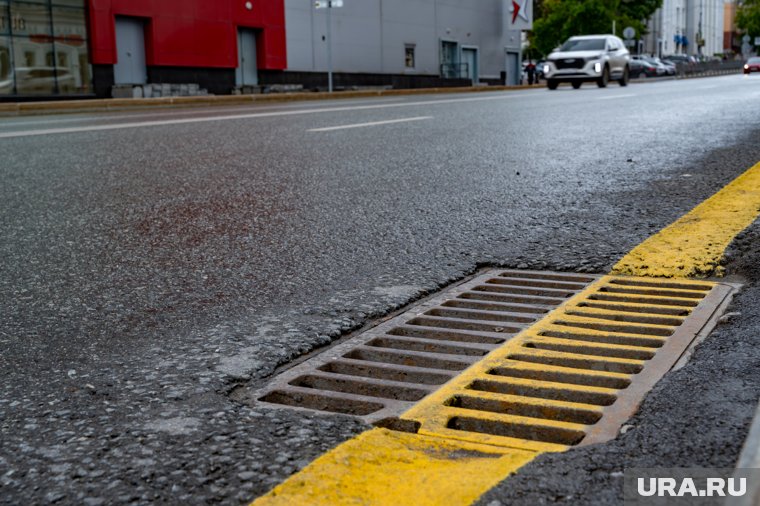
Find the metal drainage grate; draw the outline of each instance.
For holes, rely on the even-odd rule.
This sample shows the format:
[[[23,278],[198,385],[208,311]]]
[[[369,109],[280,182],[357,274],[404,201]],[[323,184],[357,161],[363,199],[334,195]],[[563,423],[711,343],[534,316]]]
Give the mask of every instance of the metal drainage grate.
[[[358,416],[371,423],[396,417],[447,382],[581,291],[599,276],[500,270],[485,274],[445,292],[421,305],[315,357],[283,373],[274,383],[251,396],[259,402],[313,410],[341,413]]]
[[[415,422],[420,433],[495,445],[547,451],[561,451],[572,445],[596,443],[614,438],[622,424],[634,413],[644,396],[687,350],[698,334],[709,332],[735,289],[735,285],[706,282],[661,280],[606,276],[561,307],[402,415],[406,423]]]

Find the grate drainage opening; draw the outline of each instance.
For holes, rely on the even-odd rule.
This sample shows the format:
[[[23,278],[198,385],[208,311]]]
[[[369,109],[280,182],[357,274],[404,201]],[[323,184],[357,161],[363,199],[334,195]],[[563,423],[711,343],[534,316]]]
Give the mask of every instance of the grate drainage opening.
[[[374,347],[416,351],[420,352],[481,357],[487,354],[491,350],[486,350],[477,348],[444,344],[437,342],[422,341],[411,339],[396,339],[388,337],[379,337],[370,341],[365,345]]]
[[[714,287],[707,285],[699,285],[671,282],[647,281],[627,279],[617,278],[609,281],[610,284],[617,285],[644,287],[659,288],[672,289],[709,292]]]
[[[458,395],[446,401],[444,405],[468,410],[481,411],[540,419],[559,421],[589,425],[597,422],[602,416],[602,412],[575,407],[568,407],[545,404],[533,404],[524,402],[490,399]]]
[[[700,301],[689,299],[655,298],[649,297],[643,297],[616,295],[600,293],[589,295],[588,300],[598,300],[612,302],[617,302],[637,304],[650,304],[662,306],[689,307],[689,308],[696,307]]]
[[[691,312],[690,310],[681,308],[666,307],[650,305],[645,305],[637,306],[625,304],[604,303],[592,302],[583,302],[576,305],[579,307],[615,311],[637,312],[647,314],[658,314],[687,317]]]
[[[561,428],[514,424],[459,416],[451,418],[447,424],[447,428],[461,431],[481,433],[485,434],[559,444],[571,446],[579,444],[586,434],[581,430],[574,430]]]
[[[480,321],[491,321],[509,323],[534,323],[537,318],[529,316],[514,315],[506,313],[499,313],[491,311],[484,311],[464,309],[436,308],[430,310],[425,313],[427,315],[445,318],[453,318],[468,319]]]
[[[587,334],[572,332],[550,331],[540,331],[537,335],[547,337],[577,341],[585,341],[606,344],[612,344],[653,348],[660,348],[664,345],[665,341],[659,338],[655,338],[627,336],[612,334]]]
[[[467,388],[471,390],[546,399],[602,406],[612,405],[617,399],[616,395],[612,393],[608,393],[570,389],[568,388],[518,384],[498,381],[481,380],[479,379],[472,382]]]
[[[698,299],[704,298],[704,294],[695,292],[685,292],[673,290],[664,290],[641,288],[630,288],[623,286],[618,287],[612,286],[607,286],[600,288],[600,292],[626,294],[644,295],[648,296],[669,297],[677,298]]]
[[[486,280],[487,284],[476,287],[474,290],[479,291],[490,291],[500,293],[505,293],[549,297],[555,297],[568,298],[576,293],[572,291],[566,290],[519,287],[512,286],[497,279]]]
[[[370,397],[407,401],[418,401],[430,392],[427,390],[419,389],[398,385],[385,385],[372,383],[334,376],[326,377],[328,376],[306,375],[291,381],[289,385],[298,387],[339,392]]]
[[[549,308],[539,308],[529,305],[514,305],[492,302],[473,301],[471,300],[453,299],[442,304],[441,306],[465,309],[471,309],[483,311],[507,312],[520,313],[526,313],[540,315],[548,313]]]
[[[394,364],[407,366],[458,371],[464,370],[472,364],[468,361],[457,361],[395,352],[362,348],[363,349],[356,349],[344,355],[345,358],[375,362]]]
[[[324,372],[362,377],[383,379],[391,381],[429,385],[440,385],[450,380],[454,374],[447,374],[399,369],[387,366],[377,366],[370,364],[360,364],[335,361],[322,365],[316,369]]]
[[[592,358],[560,356],[542,355],[536,355],[525,353],[516,353],[507,357],[508,359],[552,366],[556,366],[604,372],[611,372],[627,374],[638,374],[643,368],[643,364],[616,361],[610,360],[596,360]]]
[[[385,428],[393,431],[413,434],[417,434],[421,426],[420,422],[413,420],[407,420],[396,417],[388,417],[374,422],[373,425],[380,428]]]
[[[530,279],[564,281],[582,283],[592,283],[597,278],[569,273],[565,274],[561,273],[552,274],[526,271],[502,271],[499,276],[504,277]]]
[[[524,369],[509,366],[493,368],[486,373],[490,375],[559,383],[565,383],[577,385],[597,387],[622,390],[628,387],[631,382],[630,378],[609,376],[593,375],[573,372],[569,372],[553,370],[546,370]]]
[[[651,336],[670,337],[673,333],[675,329],[669,328],[651,327],[625,324],[621,325],[607,324],[602,323],[566,321],[559,320],[551,323],[554,325],[559,325],[600,331],[605,332],[618,332]]]
[[[438,319],[434,317],[418,317],[409,321],[408,324],[413,325],[417,325],[431,327],[440,327],[450,329],[456,329],[474,331],[480,331],[500,333],[518,333],[521,329],[517,327],[506,325],[501,325],[482,323],[478,323],[466,320],[444,319]]]
[[[435,339],[468,343],[477,343],[495,345],[504,343],[507,339],[487,336],[480,334],[467,334],[469,333],[432,329],[428,329],[417,327],[402,326],[391,329],[386,333],[389,335],[430,339]]]
[[[383,404],[343,398],[335,398],[323,395],[311,394],[297,392],[276,390],[265,395],[257,400],[264,402],[285,405],[290,407],[305,408],[321,411],[357,416],[365,416],[383,409]]]
[[[577,283],[565,281],[560,281],[529,279],[531,280],[502,275],[486,282],[491,283],[515,286],[523,286],[533,288],[545,288],[557,290],[581,290],[585,287],[586,283]]]
[[[519,296],[513,295],[499,294],[484,292],[470,291],[459,295],[458,298],[463,299],[485,301],[490,301],[502,303],[531,304],[541,305],[553,307],[563,303],[564,299],[544,297]]]
[[[646,315],[638,315],[621,312],[613,313],[599,313],[574,310],[569,310],[566,314],[579,317],[627,323],[631,323],[670,326],[677,326],[683,323],[683,318],[677,317],[673,317]]]
[[[538,349],[584,355],[629,359],[640,360],[649,360],[654,357],[655,352],[647,349],[641,350],[626,348],[605,348],[592,346],[579,343],[577,344],[570,344],[536,341],[538,342],[528,342],[523,347]]]

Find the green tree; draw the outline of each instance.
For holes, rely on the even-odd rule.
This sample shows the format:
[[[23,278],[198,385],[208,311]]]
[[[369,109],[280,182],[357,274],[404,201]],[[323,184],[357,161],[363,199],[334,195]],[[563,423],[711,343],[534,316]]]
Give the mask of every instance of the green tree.
[[[536,17],[530,39],[532,47],[546,55],[572,35],[578,35],[611,33],[614,20],[619,34],[625,26],[633,26],[640,36],[646,33],[646,21],[662,3],[662,0],[542,0],[536,10]]]
[[[760,0],[744,0],[739,3],[737,10],[736,21],[737,27],[745,33],[755,37],[760,36]]]

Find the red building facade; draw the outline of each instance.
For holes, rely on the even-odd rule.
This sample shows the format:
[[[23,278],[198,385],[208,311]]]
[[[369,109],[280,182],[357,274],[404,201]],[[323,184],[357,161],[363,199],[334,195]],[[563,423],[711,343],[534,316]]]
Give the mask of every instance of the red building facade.
[[[117,21],[125,18],[139,21],[144,28],[144,61],[148,83],[196,83],[214,93],[229,93],[236,85],[235,75],[240,63],[240,30],[248,31],[255,39],[256,69],[262,72],[283,70],[287,66],[284,0],[88,0],[88,26],[91,62],[93,67],[95,89],[98,95],[106,95],[114,83],[113,68],[119,61]]]

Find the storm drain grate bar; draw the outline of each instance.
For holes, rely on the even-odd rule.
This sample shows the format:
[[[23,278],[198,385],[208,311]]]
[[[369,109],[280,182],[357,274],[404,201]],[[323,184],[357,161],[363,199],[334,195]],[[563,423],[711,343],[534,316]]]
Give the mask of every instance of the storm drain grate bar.
[[[647,392],[679,359],[698,335],[711,329],[730,295],[737,289],[736,285],[698,281],[605,276],[455,378],[402,415],[401,419],[419,423],[419,433],[473,442],[540,451],[561,451],[570,446],[601,442],[615,437],[620,426],[632,415]]]
[[[596,276],[550,272],[530,272],[501,269],[486,273],[447,291],[410,310],[316,356],[281,374],[268,386],[260,390],[246,393],[243,399],[260,404],[354,415],[370,422],[397,417],[420,400],[474,364],[561,305],[600,277]],[[463,409],[476,404],[471,397],[463,397]],[[524,402],[527,412],[536,413],[536,407],[529,401]],[[468,417],[462,414],[460,426],[469,426]]]

